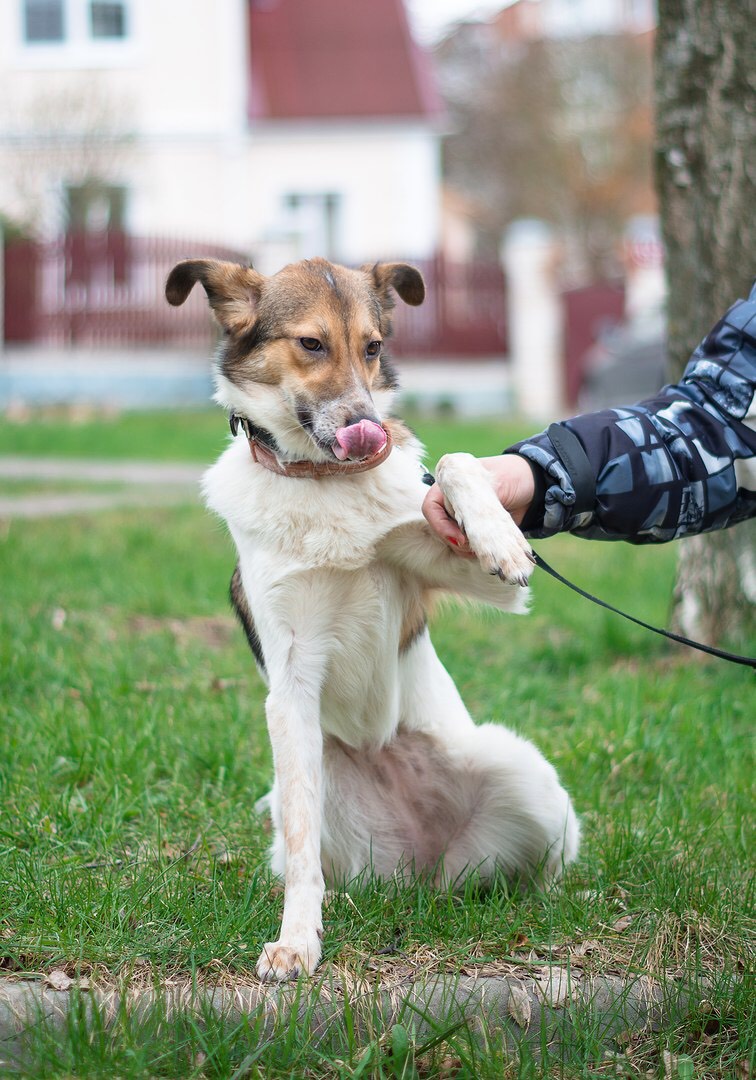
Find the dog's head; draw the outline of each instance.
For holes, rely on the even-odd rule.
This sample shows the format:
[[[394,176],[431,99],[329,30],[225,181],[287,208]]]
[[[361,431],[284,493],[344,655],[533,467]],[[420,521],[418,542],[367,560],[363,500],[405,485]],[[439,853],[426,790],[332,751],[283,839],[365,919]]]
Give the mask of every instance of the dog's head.
[[[270,432],[286,455],[321,461],[367,458],[384,438],[377,398],[397,385],[395,372],[384,352],[384,342],[390,335],[394,293],[411,306],[421,304],[426,292],[420,271],[404,263],[381,263],[354,271],[317,258],[290,265],[268,278],[252,268],[213,260],[182,261],[171,271],[166,284],[166,297],[173,306],[182,304],[198,280],[203,286],[214,314],[225,334],[218,358],[216,401]]]

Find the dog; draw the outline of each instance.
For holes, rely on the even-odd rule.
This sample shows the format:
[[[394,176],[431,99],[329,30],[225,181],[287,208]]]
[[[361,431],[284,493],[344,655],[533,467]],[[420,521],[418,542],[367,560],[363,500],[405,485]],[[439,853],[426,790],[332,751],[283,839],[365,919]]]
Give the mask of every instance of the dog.
[[[263,946],[256,973],[263,980],[284,981],[315,970],[322,954],[322,902],[326,882],[343,884],[368,869],[385,879],[427,874],[440,885],[458,885],[472,872],[487,882],[496,874],[545,882],[556,878],[577,853],[580,826],[555,771],[534,746],[499,724],[475,725],[429,639],[426,614],[433,593],[449,593],[511,612],[523,612],[532,562],[530,546],[498,501],[481,463],[466,453],[442,457],[436,473],[449,510],[466,532],[475,559],[460,558],[432,533],[420,510],[426,490],[421,446],[409,430],[389,413],[398,378],[383,345],[389,337],[396,296],[410,306],[422,303],[426,291],[420,271],[406,263],[381,263],[352,270],[317,258],[296,263],[267,278],[251,267],[202,258],[178,263],[167,278],[166,300],[178,307],[200,281],[223,334],[215,365],[216,401],[228,410],[236,437],[203,478],[205,504],[226,522],[239,557],[231,582],[231,598],[267,687],[266,716],[275,767],[274,787],[265,800],[273,820],[272,869],[286,880],[280,937]]]

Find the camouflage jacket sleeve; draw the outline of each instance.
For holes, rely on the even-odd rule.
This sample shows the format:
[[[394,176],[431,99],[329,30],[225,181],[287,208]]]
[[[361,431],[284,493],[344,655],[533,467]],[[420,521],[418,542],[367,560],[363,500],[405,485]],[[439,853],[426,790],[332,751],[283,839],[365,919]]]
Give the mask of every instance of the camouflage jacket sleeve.
[[[523,524],[525,534],[539,539],[565,530],[584,538],[648,543],[659,542],[726,527],[756,515],[756,285],[747,301],[738,301],[695,350],[679,384],[664,387],[655,397],[632,406],[576,416],[506,450],[526,457],[533,467],[537,493]]]

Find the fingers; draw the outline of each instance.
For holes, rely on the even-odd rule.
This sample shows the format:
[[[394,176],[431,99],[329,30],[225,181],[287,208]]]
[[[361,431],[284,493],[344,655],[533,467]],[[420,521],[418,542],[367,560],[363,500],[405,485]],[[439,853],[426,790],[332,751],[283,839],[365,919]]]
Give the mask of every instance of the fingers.
[[[470,551],[466,535],[445,510],[443,494],[438,484],[436,484],[428,490],[422,509],[424,516],[437,536],[458,553],[474,559],[474,554]]]

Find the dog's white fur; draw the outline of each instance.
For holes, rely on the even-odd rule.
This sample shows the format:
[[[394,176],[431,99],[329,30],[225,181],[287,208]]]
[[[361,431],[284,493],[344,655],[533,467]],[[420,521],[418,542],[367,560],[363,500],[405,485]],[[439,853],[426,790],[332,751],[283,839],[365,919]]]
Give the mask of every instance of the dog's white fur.
[[[522,611],[531,562],[529,546],[495,496],[486,471],[470,454],[447,455],[436,472],[450,511],[464,527],[477,561],[459,558],[431,532],[420,511],[424,496],[420,447],[401,426],[395,427],[396,442],[390,455],[371,471],[301,479],[269,472],[252,457],[244,437],[233,442],[204,479],[206,504],[225,520],[238,549],[239,565],[231,586],[234,601],[269,686],[266,711],[276,777],[268,802],[274,823],[273,869],[285,876],[284,915],[278,940],[264,946],[256,969],[262,978],[280,980],[314,970],[320,958],[325,877],[343,883],[368,868],[385,877],[418,871],[441,883],[457,883],[472,871],[487,879],[496,872],[545,880],[556,877],[577,852],[578,826],[568,797],[552,768],[531,744],[499,725],[475,726],[431,644],[424,621],[428,595],[436,590],[467,597],[506,611]],[[198,280],[227,336],[217,358],[217,401],[269,433],[280,459],[330,463],[355,435],[355,427],[376,437],[376,424],[388,413],[392,372],[381,343],[390,332],[394,294],[413,306],[422,302],[425,289],[417,269],[396,262],[351,270],[316,259],[295,264],[266,279],[252,268],[209,260],[189,260],[173,268],[165,286],[168,302],[180,306]]]
[[[447,455],[436,474],[455,515],[461,520],[480,563],[455,556],[429,529],[420,511],[425,491],[418,443],[395,447],[385,462],[370,472],[316,479],[292,479],[268,472],[253,461],[244,438],[237,438],[204,477],[207,505],[226,521],[239,554],[241,578],[265,658],[269,688],[266,711],[275,764],[275,784],[268,798],[275,830],[271,864],[285,879],[284,913],[279,939],[264,946],[257,968],[260,977],[280,980],[315,968],[321,955],[323,880],[346,881],[370,866],[384,877],[412,868],[432,872],[439,881],[456,882],[473,870],[487,879],[496,871],[546,880],[556,877],[577,852],[578,826],[569,799],[552,767],[533,745],[498,724],[475,726],[424,630],[402,653],[399,640],[405,617],[431,588],[463,596],[509,611],[523,611],[525,591],[490,574],[499,567],[510,582],[530,573],[526,542],[496,498],[483,467],[469,455]],[[273,431],[281,431],[287,406],[273,387],[247,384],[242,390],[219,374],[217,400]]]

